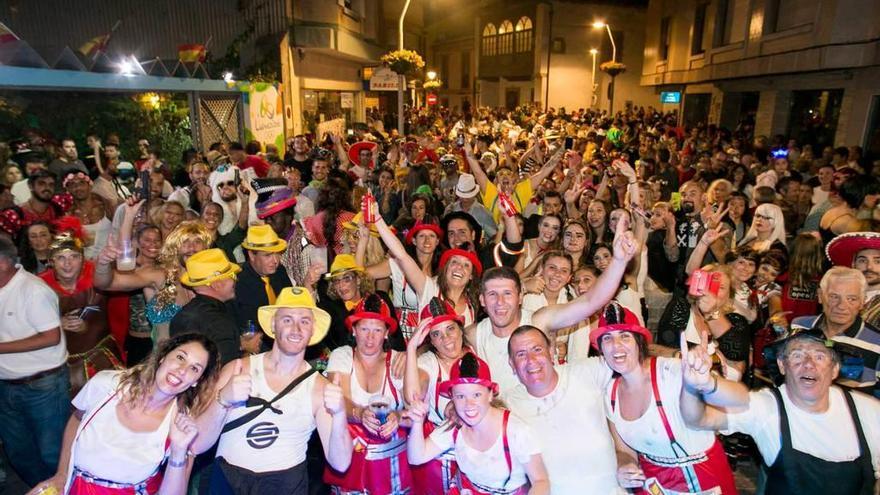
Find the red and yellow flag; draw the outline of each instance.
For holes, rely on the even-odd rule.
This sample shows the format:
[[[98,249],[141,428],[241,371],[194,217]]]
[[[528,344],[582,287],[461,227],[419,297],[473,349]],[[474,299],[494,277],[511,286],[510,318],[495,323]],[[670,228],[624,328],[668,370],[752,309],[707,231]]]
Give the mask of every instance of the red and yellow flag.
[[[103,35],[97,36],[91,39],[79,47],[79,51],[86,57],[92,58],[98,54],[105,52],[112,33],[108,33]]]
[[[10,29],[4,24],[0,21],[0,44],[19,40],[20,38]]]
[[[179,60],[183,62],[199,62],[204,63],[206,59],[206,46],[203,44],[183,44],[178,46]]]

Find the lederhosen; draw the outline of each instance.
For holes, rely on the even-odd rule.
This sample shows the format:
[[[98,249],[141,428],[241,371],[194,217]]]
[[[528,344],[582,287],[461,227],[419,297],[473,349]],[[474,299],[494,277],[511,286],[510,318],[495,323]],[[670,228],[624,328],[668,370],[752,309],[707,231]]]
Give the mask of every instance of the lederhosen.
[[[779,407],[780,422],[781,448],[775,461],[769,469],[765,493],[775,495],[811,493],[833,493],[843,495],[872,495],[875,480],[870,451],[851,393],[842,389],[858,438],[860,454],[855,460],[835,462],[823,460],[806,453],[795,450],[792,446],[790,425],[782,396],[778,388],[770,387]]]
[[[406,453],[407,430],[401,427],[388,440],[372,434],[361,425],[349,422],[348,427],[354,446],[350,467],[344,472],[335,471],[329,464],[325,469],[323,479],[326,484],[331,485],[331,492],[336,495],[400,495],[412,493],[412,478]],[[391,381],[391,351],[385,356],[385,379],[382,389],[382,396],[388,388],[395,401],[395,410],[403,404]],[[354,360],[352,360],[351,380],[355,380],[354,369]]]
[[[661,399],[657,377],[657,359],[651,357],[651,377],[653,397],[672,449],[677,454],[676,458],[662,458],[638,452],[639,464],[647,480],[655,478],[662,488],[687,493],[696,493],[713,490],[724,495],[736,495],[737,493],[733,476],[721,443],[716,438],[709,450],[690,455],[675,438]],[[613,382],[610,401],[613,412],[616,405],[616,398],[620,377],[617,377]],[[649,490],[637,489],[635,493],[642,494],[651,494]]]
[[[446,495],[454,484],[457,475],[458,469],[455,459],[454,449],[450,449],[434,459],[424,464],[416,466],[410,466],[415,492],[420,495]],[[442,380],[442,368],[438,360],[438,377],[434,389],[434,404],[436,416],[442,420],[445,416],[439,407],[439,384]],[[423,434],[426,439],[440,425],[436,425],[431,421],[423,421]]]
[[[448,493],[452,495],[457,495],[461,493],[465,490],[470,490],[472,495],[526,495],[530,488],[528,483],[513,489],[507,489],[505,488],[512,475],[512,457],[510,451],[508,431],[508,425],[510,414],[510,410],[505,410],[503,414],[502,431],[502,436],[504,455],[508,470],[508,476],[500,488],[493,488],[478,484],[470,480],[464,472],[458,469],[457,485],[451,489]],[[453,445],[457,442],[458,434],[461,429],[457,428],[453,432]]]
[[[72,473],[67,494],[72,495],[153,495],[158,493],[162,483],[163,473],[161,463],[148,478],[138,483],[120,483],[96,477],[75,467],[72,461],[70,467]],[[118,393],[118,390],[107,398],[84,422],[78,432],[83,432],[92,420]],[[170,440],[166,438],[165,445],[166,453],[170,444]]]

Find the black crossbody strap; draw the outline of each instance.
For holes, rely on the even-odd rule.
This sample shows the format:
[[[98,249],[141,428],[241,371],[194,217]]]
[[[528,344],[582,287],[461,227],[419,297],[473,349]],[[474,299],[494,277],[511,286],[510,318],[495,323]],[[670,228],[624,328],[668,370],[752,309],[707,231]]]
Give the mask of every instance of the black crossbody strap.
[[[272,404],[276,402],[288,394],[300,384],[318,370],[310,366],[310,369],[297,377],[272,399],[269,401],[256,397],[249,397],[246,405],[247,407],[260,406],[259,408],[252,411],[224,425],[221,434],[235,429],[249,422],[260,415],[267,409],[271,409],[275,412],[280,414],[280,411],[272,407]]]

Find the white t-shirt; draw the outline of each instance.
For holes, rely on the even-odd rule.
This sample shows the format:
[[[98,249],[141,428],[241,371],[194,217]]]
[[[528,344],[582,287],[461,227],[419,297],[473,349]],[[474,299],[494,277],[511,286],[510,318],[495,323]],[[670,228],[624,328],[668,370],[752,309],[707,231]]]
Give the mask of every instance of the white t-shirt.
[[[20,265],[16,265],[17,272],[0,291],[0,342],[11,342],[27,338],[60,327],[60,312],[57,294],[38,277],[28,272]],[[64,332],[62,330],[59,341],[56,345],[36,350],[25,352],[3,354],[0,360],[0,379],[9,380],[27,377],[43,371],[58,367],[66,362],[67,352]]]
[[[153,474],[165,458],[167,439],[169,435],[172,420],[178,408],[173,403],[159,427],[152,432],[136,432],[127,428],[119,421],[116,408],[122,395],[117,394],[107,401],[117,388],[122,371],[104,369],[89,380],[72,401],[73,407],[85,412],[83,424],[88,423],[79,433],[73,449],[73,459],[75,467],[96,477],[120,483],[139,483]]]
[[[330,355],[326,371],[328,373],[334,372],[350,376],[351,401],[358,406],[364,407],[369,405],[371,397],[380,394],[387,398],[395,410],[403,409],[404,402],[403,389],[403,381],[392,376],[391,381],[395,394],[388,386],[387,377],[383,374],[381,389],[376,391],[367,391],[362,388],[357,378],[353,364],[353,353],[354,349],[350,346],[343,346],[333,350]],[[397,351],[392,351],[392,359],[397,355]]]
[[[618,486],[616,475],[617,467],[615,449],[602,406],[602,398],[606,386],[611,379],[612,371],[601,358],[590,358],[556,366],[559,380],[553,392],[542,398],[531,396],[523,385],[519,385],[503,398],[514,413],[531,426],[533,432],[541,447],[543,459],[547,468],[553,495],[579,495],[584,493],[584,487],[589,487],[589,493],[600,495],[624,493]]]
[[[479,451],[468,445],[461,431],[454,442],[454,429],[438,428],[431,433],[429,439],[443,451],[455,448],[455,457],[459,467],[469,480],[482,486],[500,489],[514,489],[523,485],[528,481],[524,465],[530,462],[532,455],[541,454],[541,449],[528,425],[512,413],[508,422],[507,432],[512,466],[509,471],[504,453],[503,432],[500,432],[494,444],[487,451]],[[503,484],[509,477],[509,481],[504,486]]]
[[[493,381],[498,383],[500,392],[502,395],[507,391],[519,385],[519,380],[509,363],[507,346],[510,336],[502,338],[497,336],[493,333],[491,319],[486,317],[476,325],[475,353],[488,364]],[[521,310],[520,325],[527,325],[531,324],[532,313],[526,310]]]
[[[389,257],[389,267],[391,275],[392,285],[392,302],[397,309],[408,309],[417,310],[419,307],[419,297],[415,292],[411,284],[407,283],[402,269],[396,259]]]
[[[621,406],[619,389],[616,407],[612,410],[610,400],[613,380],[606,388],[604,401],[607,417],[615,426],[622,440],[635,451],[657,457],[670,458],[679,458],[683,454],[673,450],[654,398],[649,401],[647,410],[638,418],[632,421],[623,419],[620,414]],[[685,423],[680,412],[681,371],[680,360],[657,357],[657,376],[661,401],[676,441],[691,455],[707,451],[715,441],[715,433],[710,431],[700,431],[689,428]]]
[[[856,430],[841,388],[831,387],[829,394],[829,409],[823,413],[809,413],[792,404],[784,384],[780,388],[789,422],[793,449],[831,462],[852,461],[860,455]],[[728,432],[743,432],[753,437],[764,460],[770,466],[775,461],[781,448],[780,412],[771,390],[763,389],[749,393],[749,407],[741,411],[727,413]],[[853,393],[852,397],[870,450],[876,478],[880,472],[880,401],[863,393]]]

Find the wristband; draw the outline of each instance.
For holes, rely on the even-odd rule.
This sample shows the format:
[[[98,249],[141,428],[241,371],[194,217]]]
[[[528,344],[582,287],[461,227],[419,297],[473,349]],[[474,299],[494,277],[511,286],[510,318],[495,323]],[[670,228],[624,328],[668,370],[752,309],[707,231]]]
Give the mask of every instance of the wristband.
[[[216,402],[223,408],[227,410],[231,409],[234,405],[235,404],[225,402],[221,397],[220,395],[220,391],[218,391],[216,397]]]
[[[170,456],[169,455],[168,463],[168,467],[179,468],[186,466],[187,460],[185,456],[183,460],[177,462],[170,458]]]

